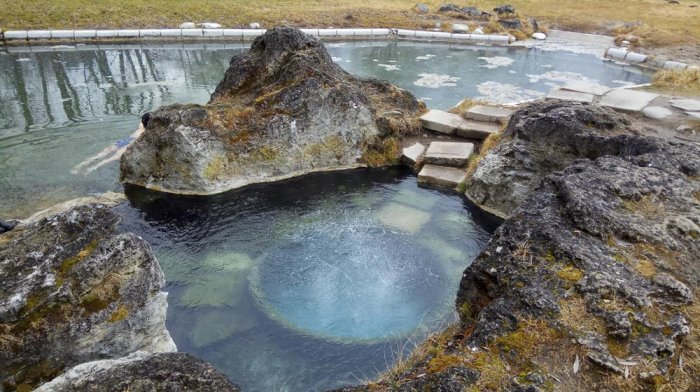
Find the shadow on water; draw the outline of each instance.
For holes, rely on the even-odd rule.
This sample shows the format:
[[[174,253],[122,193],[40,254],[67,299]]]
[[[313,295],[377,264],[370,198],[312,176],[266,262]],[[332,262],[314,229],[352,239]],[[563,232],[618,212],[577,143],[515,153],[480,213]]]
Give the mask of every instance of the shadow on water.
[[[191,352],[214,364],[247,391],[296,391],[321,390],[370,380],[393,363],[396,354],[408,342],[418,342],[428,333],[454,320],[454,299],[463,269],[477,256],[500,221],[478,211],[465,199],[441,191],[416,187],[415,175],[408,169],[398,167],[383,169],[365,169],[313,174],[276,183],[255,185],[217,195],[202,197],[168,195],[133,186],[125,188],[130,203],[119,207],[124,216],[120,229],[135,232],[151,243],[165,273],[169,295],[168,328],[180,351]]]

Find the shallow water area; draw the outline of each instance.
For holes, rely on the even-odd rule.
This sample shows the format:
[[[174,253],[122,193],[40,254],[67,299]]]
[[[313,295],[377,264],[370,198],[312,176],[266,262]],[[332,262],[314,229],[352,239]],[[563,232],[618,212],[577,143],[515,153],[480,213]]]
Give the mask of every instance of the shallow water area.
[[[71,198],[118,189],[118,163],[112,162],[92,171],[82,170],[72,173],[78,164],[130,135],[136,128],[141,113],[172,103],[205,103],[226,69],[231,56],[247,48],[250,44],[206,43],[134,44],[113,44],[65,46],[9,47],[0,49],[0,218],[24,217],[37,210]],[[590,54],[509,47],[469,46],[440,43],[395,41],[326,42],[334,61],[351,73],[388,80],[412,92],[431,108],[447,109],[466,97],[483,98],[497,103],[542,97],[553,87],[571,80],[588,80],[611,86],[642,83],[649,80],[649,74],[635,67],[608,63]]]
[[[416,186],[415,176],[406,169],[392,168],[314,174],[280,183],[254,186],[211,197],[175,197],[130,187],[126,190],[131,204],[120,205],[121,229],[134,232],[150,242],[166,276],[169,306],[167,326],[180,351],[190,352],[212,363],[246,391],[318,391],[371,379],[392,364],[401,347],[454,320],[454,301],[461,274],[482,249],[498,222],[477,212],[462,197]]]

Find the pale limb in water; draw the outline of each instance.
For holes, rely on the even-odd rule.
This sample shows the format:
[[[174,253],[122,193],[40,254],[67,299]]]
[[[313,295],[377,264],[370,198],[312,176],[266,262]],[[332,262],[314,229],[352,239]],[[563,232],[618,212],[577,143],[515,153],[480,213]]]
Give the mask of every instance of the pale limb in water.
[[[127,138],[119,140],[112,145],[107,147],[95,155],[86,159],[74,167],[71,171],[72,174],[77,174],[80,170],[96,161],[102,160],[85,170],[85,174],[88,174],[109,163],[117,160],[121,157],[131,143],[139,137],[144,131],[150,117],[150,113],[145,113],[142,118],[136,131]]]

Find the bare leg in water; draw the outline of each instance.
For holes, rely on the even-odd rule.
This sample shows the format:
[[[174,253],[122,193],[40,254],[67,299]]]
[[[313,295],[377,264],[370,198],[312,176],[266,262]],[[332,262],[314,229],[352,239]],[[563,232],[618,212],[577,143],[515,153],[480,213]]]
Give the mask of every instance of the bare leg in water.
[[[145,130],[144,121],[148,122],[149,115],[148,113],[143,116],[137,130],[132,135],[125,139],[120,140],[104,149],[95,155],[86,159],[74,167],[71,171],[72,174],[78,174],[80,170],[90,165],[99,160],[100,161],[85,170],[85,174],[88,174],[109,163],[117,160],[121,157],[131,143],[139,137]]]

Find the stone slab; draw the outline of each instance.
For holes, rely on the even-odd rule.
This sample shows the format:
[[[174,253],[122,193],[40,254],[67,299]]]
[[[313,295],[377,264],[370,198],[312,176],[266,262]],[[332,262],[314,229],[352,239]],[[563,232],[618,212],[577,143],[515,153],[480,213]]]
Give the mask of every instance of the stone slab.
[[[660,95],[651,93],[628,89],[618,89],[610,92],[603,96],[600,102],[600,105],[623,111],[634,112],[639,112],[653,100]]]
[[[556,89],[551,91],[547,94],[546,98],[551,99],[556,99],[568,101],[582,102],[587,103],[591,103],[594,98],[593,94],[574,91],[560,89]]]
[[[482,140],[494,133],[498,133],[500,129],[499,126],[491,122],[485,122],[469,120],[462,119],[462,120],[459,126],[456,130],[455,133],[460,136],[466,138]]]
[[[687,115],[694,119],[700,120],[700,112],[686,112]]]
[[[430,110],[420,118],[423,127],[426,129],[446,134],[453,134],[462,122],[462,118],[458,115],[440,110]]]
[[[597,83],[586,81],[572,81],[565,84],[561,89],[566,90],[584,93],[596,95],[603,95],[609,92],[611,88],[607,86],[601,85]]]
[[[470,157],[474,150],[474,146],[472,143],[456,142],[441,142],[434,141],[430,145],[425,154],[423,159],[426,164],[460,167],[466,166]]]
[[[422,159],[426,151],[426,147],[420,143],[416,143],[411,146],[407,147],[402,150],[401,161],[412,166]]]
[[[672,115],[672,112],[668,109],[664,107],[658,106],[649,106],[645,108],[644,107],[643,112],[644,116],[649,118],[654,119],[660,120]]]
[[[504,122],[508,120],[514,111],[500,107],[485,105],[477,105],[470,108],[465,114],[465,118],[477,121],[494,122]]]
[[[469,25],[456,23],[452,25],[452,31],[453,33],[457,33],[464,34],[469,32],[470,31],[468,26]]]
[[[418,183],[421,184],[456,189],[459,185],[461,183],[465,182],[467,178],[466,172],[462,169],[450,167],[433,165],[425,165],[420,172],[418,176]]]
[[[680,99],[676,100],[671,100],[670,105],[678,109],[686,111],[690,111],[695,112],[700,111],[700,100],[688,99]]]

